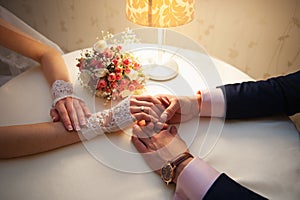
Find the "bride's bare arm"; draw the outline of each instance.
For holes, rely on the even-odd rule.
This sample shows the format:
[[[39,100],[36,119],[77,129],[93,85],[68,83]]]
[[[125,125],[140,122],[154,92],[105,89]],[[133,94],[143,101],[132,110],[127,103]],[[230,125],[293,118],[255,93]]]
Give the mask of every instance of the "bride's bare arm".
[[[65,63],[60,53],[55,49],[43,43],[38,41],[5,21],[0,18],[0,43],[7,48],[19,53],[40,63],[44,74],[46,78],[50,85],[56,80],[63,80],[69,83],[69,74]]]
[[[7,48],[34,60],[40,63],[43,72],[50,86],[57,85],[56,81],[59,81],[59,85],[66,85],[70,87],[73,85],[70,82],[69,73],[66,65],[62,56],[59,51],[43,43],[38,41],[0,18],[0,44]],[[53,95],[55,100],[54,107],[56,108],[51,110],[51,116],[55,122],[61,120],[64,124],[66,129],[70,131],[75,130],[79,130],[81,126],[85,126],[85,115],[89,117],[90,112],[84,102],[76,98],[72,98],[73,91],[70,90],[70,94],[64,94],[60,96],[61,97]]]
[[[34,154],[44,152],[65,146],[76,143],[80,141],[79,135],[75,132],[66,131],[62,123],[54,122],[45,122],[45,123],[22,125],[0,127],[0,159],[11,158]]]
[[[35,154],[55,149],[79,142],[81,140],[77,132],[71,132],[66,130],[61,123],[53,122],[44,122],[46,123],[6,126],[0,127],[0,158],[11,158]],[[103,133],[119,131],[128,126],[132,125],[134,121],[144,120],[148,122],[157,122],[160,115],[165,108],[160,105],[160,101],[151,96],[132,96],[127,98],[112,108],[95,113],[87,120],[88,122],[87,126],[81,130],[80,134],[87,140],[91,139]],[[157,123],[155,128],[162,129],[166,125],[162,123]]]

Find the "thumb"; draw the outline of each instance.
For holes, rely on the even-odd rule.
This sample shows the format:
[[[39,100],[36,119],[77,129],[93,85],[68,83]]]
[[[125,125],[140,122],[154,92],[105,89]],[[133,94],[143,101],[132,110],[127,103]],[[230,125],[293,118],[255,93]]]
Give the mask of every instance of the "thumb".
[[[56,109],[51,109],[50,111],[50,115],[54,123],[55,122],[56,122],[60,120],[59,114],[58,113]]]
[[[160,117],[161,121],[166,122],[172,118],[175,114],[176,112],[179,108],[179,104],[174,101],[171,102],[171,103],[165,110],[161,115]]]

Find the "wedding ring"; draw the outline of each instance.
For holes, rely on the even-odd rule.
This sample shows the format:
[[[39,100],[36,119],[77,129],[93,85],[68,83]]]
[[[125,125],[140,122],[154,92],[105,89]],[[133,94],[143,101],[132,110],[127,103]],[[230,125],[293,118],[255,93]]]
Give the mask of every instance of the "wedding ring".
[[[140,108],[141,112],[144,112],[145,108],[146,107],[142,106]]]

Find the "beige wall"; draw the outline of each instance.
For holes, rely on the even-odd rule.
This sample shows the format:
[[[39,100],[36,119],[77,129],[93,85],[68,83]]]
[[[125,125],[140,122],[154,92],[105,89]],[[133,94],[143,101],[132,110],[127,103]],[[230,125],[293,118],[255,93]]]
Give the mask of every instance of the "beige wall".
[[[175,30],[181,32],[190,37],[205,47],[208,53],[235,66],[256,79],[264,78],[274,75],[284,74],[300,69],[300,0],[196,0],[196,13],[195,20],[191,23],[182,27],[172,28]],[[125,0],[9,0],[0,0],[0,4],[10,10],[30,25],[54,41],[63,48],[66,52],[90,46],[94,43],[101,30],[108,30],[113,33],[118,33],[128,27],[134,28],[139,27],[126,20],[125,15]]]

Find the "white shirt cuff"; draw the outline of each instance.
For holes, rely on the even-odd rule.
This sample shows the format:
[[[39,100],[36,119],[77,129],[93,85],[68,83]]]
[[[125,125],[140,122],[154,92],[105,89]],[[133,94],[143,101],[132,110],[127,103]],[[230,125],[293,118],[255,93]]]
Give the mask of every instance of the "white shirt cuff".
[[[200,116],[209,117],[207,116],[216,117],[224,117],[225,115],[225,101],[223,93],[221,89],[219,88],[215,88],[217,89],[207,90],[201,91],[202,99],[201,109]]]
[[[175,200],[179,200],[190,199],[190,200],[197,199],[197,200],[202,199],[205,195],[206,193],[215,181],[220,175],[220,172],[217,171],[202,160],[199,158],[194,158],[183,170],[179,176],[177,180],[177,184],[174,197],[173,199]]]

